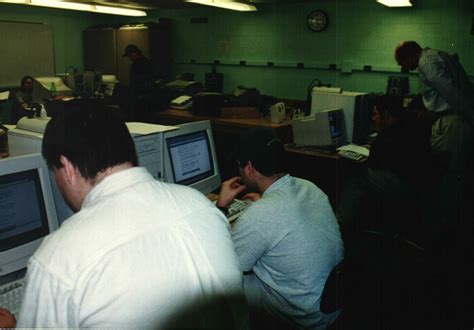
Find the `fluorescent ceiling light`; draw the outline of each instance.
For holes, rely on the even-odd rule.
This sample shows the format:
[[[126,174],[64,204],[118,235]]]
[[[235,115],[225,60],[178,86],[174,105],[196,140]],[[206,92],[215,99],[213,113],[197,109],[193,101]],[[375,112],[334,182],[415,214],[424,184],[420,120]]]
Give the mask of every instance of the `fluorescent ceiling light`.
[[[4,3],[17,4],[28,4],[29,2],[29,0],[0,0],[0,3]]]
[[[53,1],[47,0],[30,0],[30,4],[34,6],[40,6],[54,8],[73,10],[85,11],[89,11],[91,10],[91,6],[87,4],[68,2]]]
[[[132,9],[117,7],[113,7],[97,5],[94,5],[96,12],[100,13],[117,15],[130,16],[147,16],[146,12],[144,11]]]
[[[410,0],[377,0],[377,2],[389,7],[412,7]]]
[[[240,11],[255,11],[258,9],[254,6],[249,4],[238,2],[231,1],[227,0],[185,0],[185,2],[198,4],[216,7],[233,10]]]
[[[82,3],[60,1],[48,0],[0,0],[1,3],[24,4],[45,7],[61,9],[74,10],[108,14],[120,15],[129,16],[145,16],[147,15],[145,11],[116,7],[93,5]]]

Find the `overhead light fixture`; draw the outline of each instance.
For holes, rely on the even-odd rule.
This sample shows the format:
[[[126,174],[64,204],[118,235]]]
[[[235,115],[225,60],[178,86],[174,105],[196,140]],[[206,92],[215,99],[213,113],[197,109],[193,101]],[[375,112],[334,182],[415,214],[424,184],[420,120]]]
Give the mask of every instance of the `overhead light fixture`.
[[[216,7],[233,10],[240,11],[257,11],[256,7],[250,4],[240,2],[236,2],[227,0],[185,0],[185,2],[198,4]]]
[[[90,5],[86,4],[70,2],[55,1],[45,0],[30,0],[30,5],[54,8],[73,10],[84,11],[90,11],[91,7]]]
[[[412,7],[410,0],[377,0],[377,2],[386,6],[391,7]]]
[[[27,0],[7,0],[9,1],[4,0],[0,0],[0,3],[4,3],[17,4],[27,4],[30,2]]]
[[[99,5],[95,5],[92,7],[95,7],[95,11],[99,13],[118,15],[129,16],[137,16],[135,17],[142,16],[147,16],[146,12],[144,11],[132,9],[117,7],[103,6]]]
[[[83,3],[71,2],[48,0],[0,0],[0,3],[24,4],[28,5],[70,10],[84,11],[98,13],[118,15],[129,16],[147,16],[146,12],[139,10],[117,7],[94,5],[87,4]]]

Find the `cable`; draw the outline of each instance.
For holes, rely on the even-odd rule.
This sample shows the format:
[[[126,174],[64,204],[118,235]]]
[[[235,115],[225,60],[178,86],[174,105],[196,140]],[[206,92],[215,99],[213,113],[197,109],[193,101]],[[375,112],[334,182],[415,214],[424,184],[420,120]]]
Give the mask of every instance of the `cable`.
[[[322,84],[321,80],[317,79],[312,80],[307,89],[307,98],[306,103],[305,114],[307,117],[310,113],[311,111],[311,92],[313,88],[313,87],[317,86],[321,88]],[[318,82],[317,83],[317,84],[314,83]]]

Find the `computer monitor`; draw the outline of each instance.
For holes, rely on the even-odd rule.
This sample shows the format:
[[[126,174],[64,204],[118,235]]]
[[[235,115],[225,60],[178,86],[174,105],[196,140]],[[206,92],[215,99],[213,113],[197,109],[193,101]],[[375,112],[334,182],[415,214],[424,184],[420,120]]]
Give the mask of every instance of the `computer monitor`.
[[[292,127],[294,143],[298,145],[328,148],[336,148],[347,143],[346,131],[345,126],[344,113],[342,109],[328,109],[330,110],[319,111],[309,116],[297,118],[292,121]]]
[[[73,93],[72,89],[68,87],[60,77],[35,77],[33,80],[33,101],[37,103],[44,103],[46,99],[47,101],[55,96],[71,96]],[[51,91],[52,87],[55,91],[53,96]]]
[[[86,96],[91,96],[95,94],[98,91],[99,85],[101,81],[102,80],[101,75],[99,72],[91,71],[85,71],[83,74],[83,94]]]
[[[165,144],[164,152],[165,172],[166,181],[189,186],[201,191],[203,194],[207,194],[219,188],[221,184],[221,180],[215,150],[211,126],[209,121],[201,121],[190,123],[182,124],[178,130],[166,132],[164,136]]]
[[[0,276],[7,275],[26,267],[29,259],[39,246],[43,238],[53,231],[58,228],[58,224],[48,168],[40,153],[25,156],[13,157],[0,159]]]
[[[348,142],[359,144],[364,144],[367,140],[372,128],[372,122],[371,117],[373,106],[375,102],[375,95],[366,93],[341,91],[337,92],[320,91],[317,87],[312,90],[311,109],[311,115],[321,111],[338,108],[342,109],[344,113],[345,129]]]

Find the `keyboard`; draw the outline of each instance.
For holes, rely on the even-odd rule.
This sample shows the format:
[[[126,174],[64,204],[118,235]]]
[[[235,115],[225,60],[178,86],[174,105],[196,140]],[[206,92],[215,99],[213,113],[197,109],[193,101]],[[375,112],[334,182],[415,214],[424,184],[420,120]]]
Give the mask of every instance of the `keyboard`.
[[[239,218],[240,214],[252,204],[252,201],[248,200],[242,200],[234,199],[234,201],[229,205],[228,210],[227,218],[229,222],[232,222]]]
[[[24,278],[17,280],[0,286],[0,307],[8,310],[16,316],[18,316],[20,309],[23,296],[24,288]]]
[[[368,157],[370,153],[370,150],[366,147],[353,144],[348,144],[337,148],[338,154],[342,157],[357,161],[360,160],[365,157]]]
[[[356,161],[360,160],[365,157],[363,155],[353,151],[346,150],[342,150],[337,153],[342,157]]]

